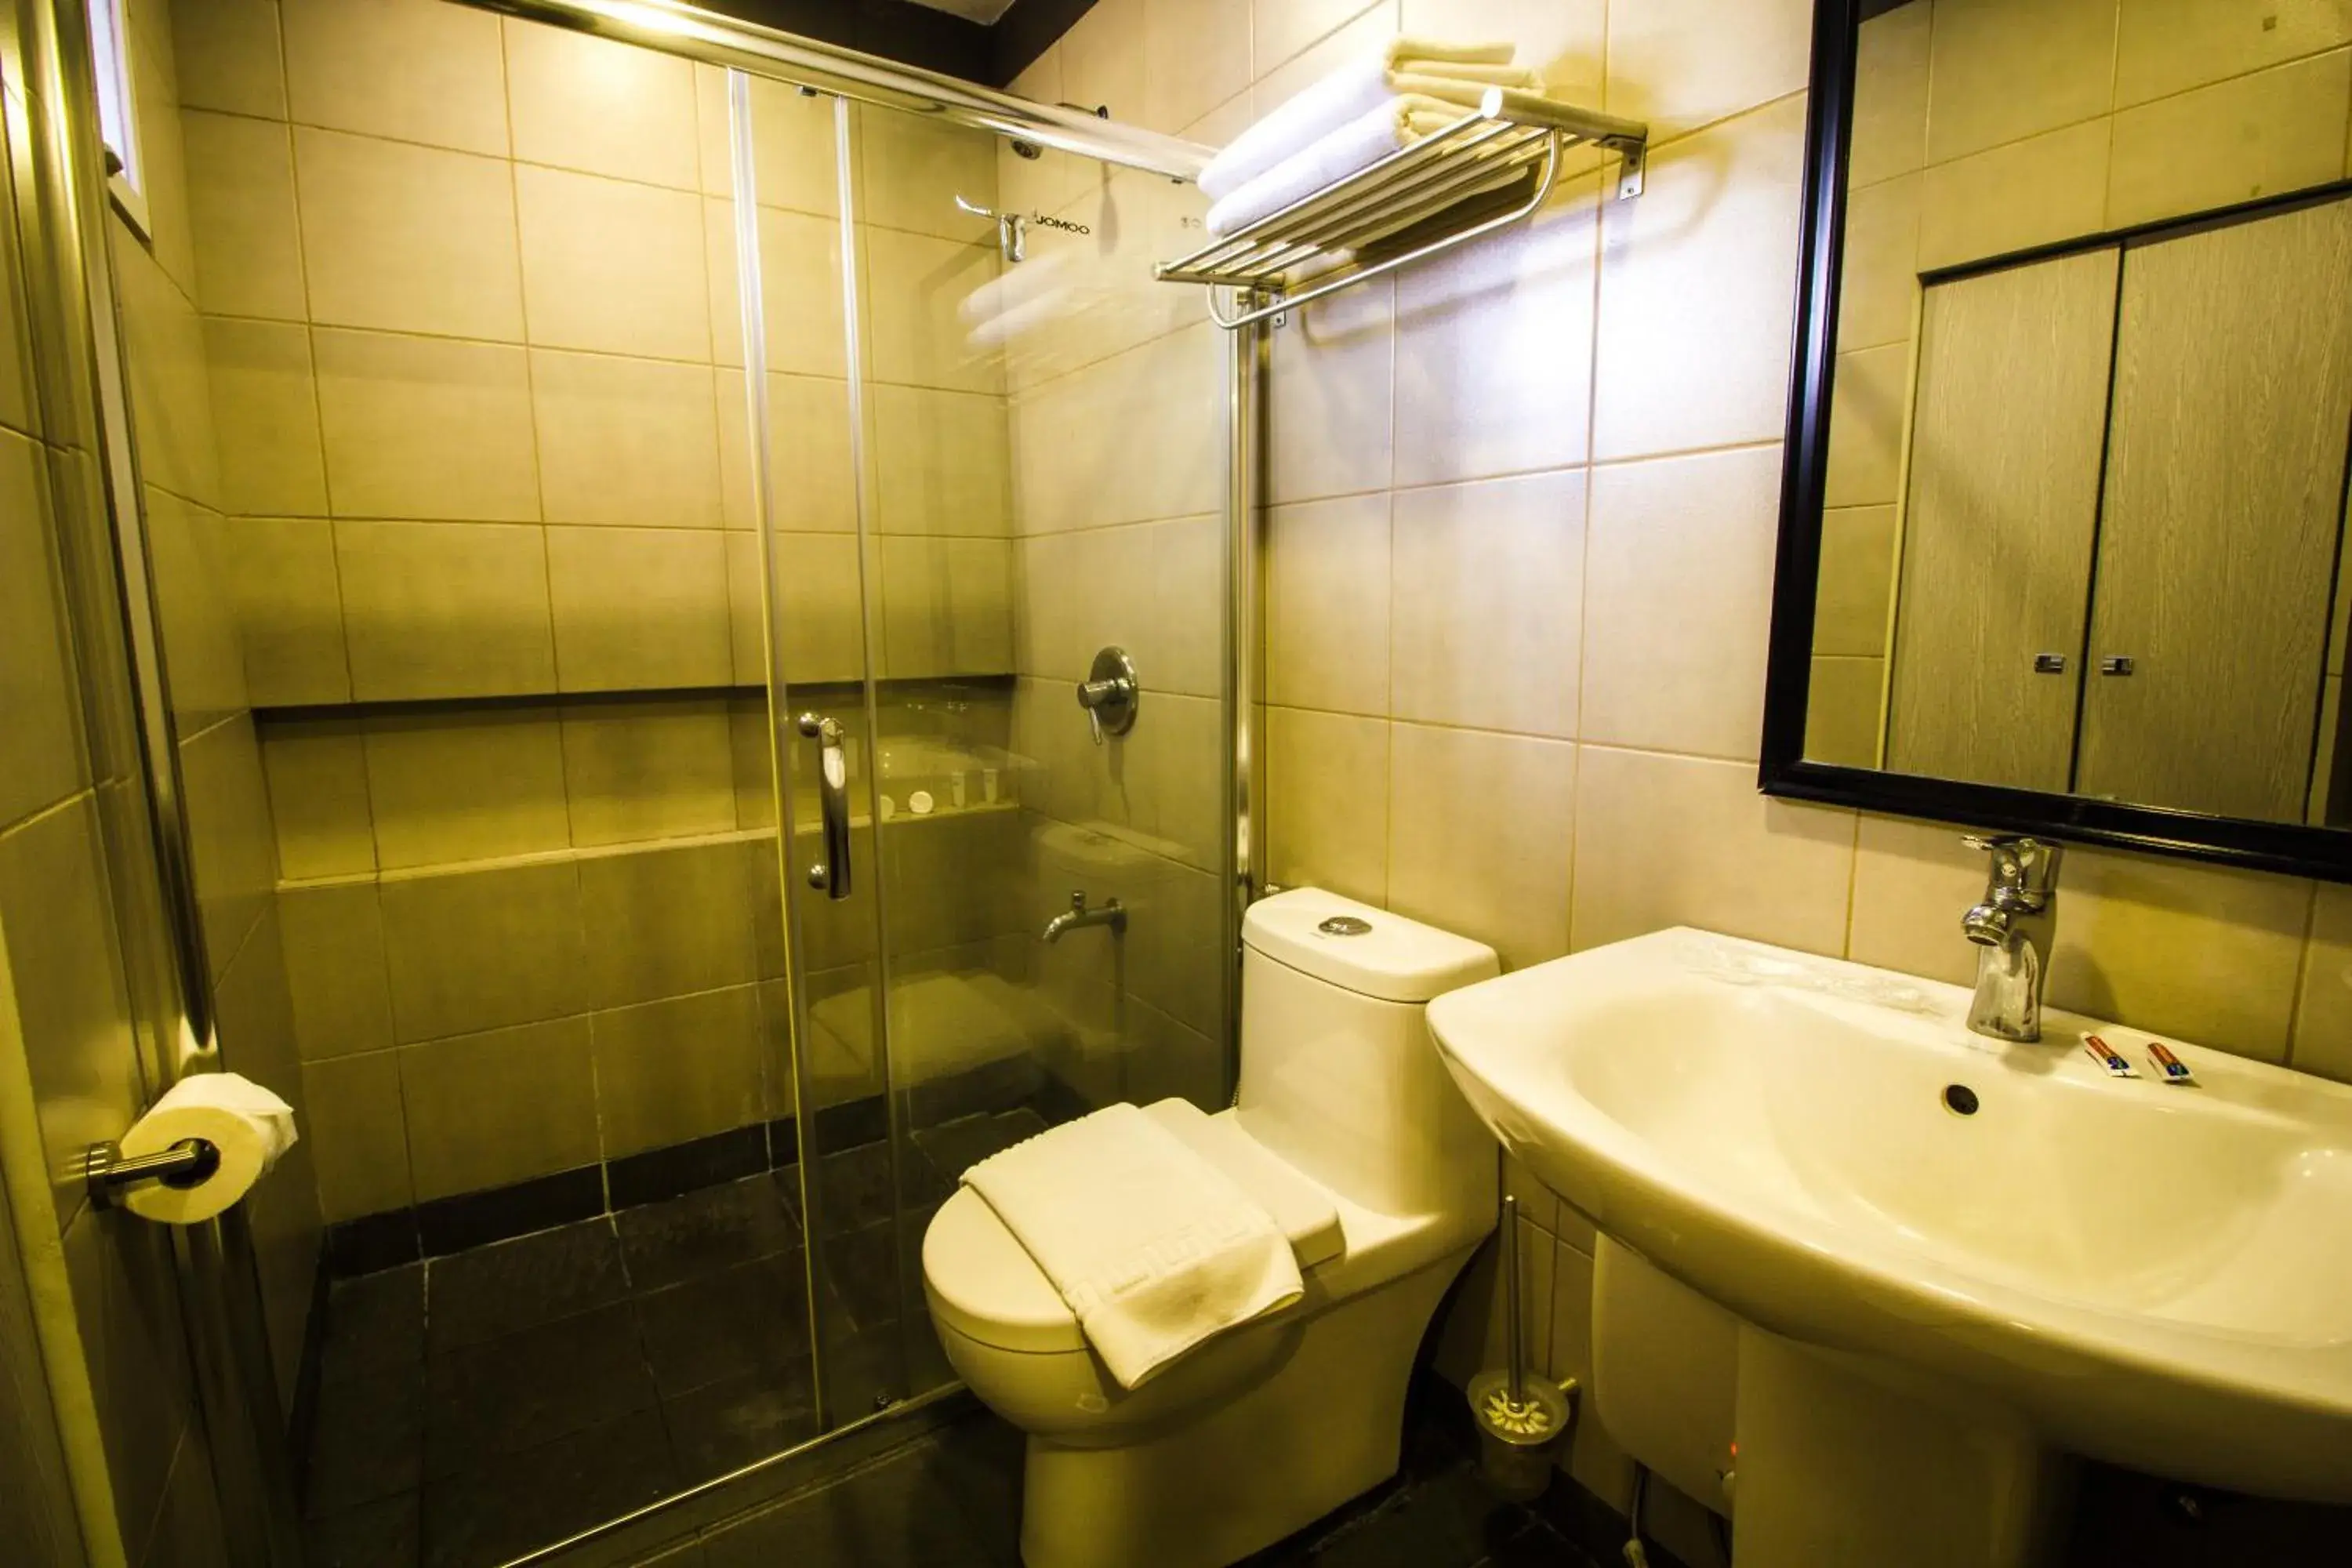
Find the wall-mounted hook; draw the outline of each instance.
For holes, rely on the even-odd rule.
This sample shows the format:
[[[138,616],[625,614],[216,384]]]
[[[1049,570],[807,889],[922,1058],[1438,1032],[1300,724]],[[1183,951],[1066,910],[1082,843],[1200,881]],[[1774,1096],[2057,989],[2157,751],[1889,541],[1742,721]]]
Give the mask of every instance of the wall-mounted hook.
[[[968,214],[993,221],[997,225],[999,248],[1003,260],[1009,264],[1018,263],[1025,259],[1026,219],[1019,214],[1003,213],[971,203],[959,194],[954,196],[956,207]]]

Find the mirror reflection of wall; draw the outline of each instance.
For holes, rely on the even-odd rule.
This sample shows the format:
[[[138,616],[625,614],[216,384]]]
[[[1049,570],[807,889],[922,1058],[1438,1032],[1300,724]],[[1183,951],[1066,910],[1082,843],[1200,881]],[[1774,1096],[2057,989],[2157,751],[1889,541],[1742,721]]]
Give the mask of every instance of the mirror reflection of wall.
[[[2336,768],[2345,619],[2336,587],[2352,416],[2352,205],[2339,184],[2352,171],[2352,6],[2257,0],[1919,0],[1875,12],[1862,24],[1805,754],[1809,760],[2252,818],[2352,825],[2352,768]]]

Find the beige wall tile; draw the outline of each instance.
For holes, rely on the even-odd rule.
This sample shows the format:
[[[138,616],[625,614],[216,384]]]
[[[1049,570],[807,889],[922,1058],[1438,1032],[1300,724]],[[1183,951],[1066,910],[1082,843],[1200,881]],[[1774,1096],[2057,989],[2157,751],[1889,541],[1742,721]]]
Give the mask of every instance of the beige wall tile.
[[[597,704],[567,711],[562,720],[563,766],[573,841],[583,847],[731,830],[737,826],[734,771],[728,710],[722,700],[648,703]]]
[[[488,154],[507,153],[507,105],[497,17],[417,0],[282,0],[288,93],[293,119],[299,122]]]
[[[1758,794],[1754,765],[1587,746],[1581,747],[1575,817],[1576,870],[1570,942],[1579,951],[1674,925],[1685,924],[1811,952],[1836,954],[1843,950],[1855,825],[1853,813],[1774,800]]]
[[[1583,710],[1580,733],[1592,742],[1743,758],[1759,755],[1770,594],[1778,527],[1779,447],[1764,447],[1604,468],[1594,470],[1587,572]]]
[[[320,329],[312,333],[330,494],[337,516],[537,521],[539,500],[527,360],[520,348]]]
[[[513,171],[520,233],[523,286],[530,338],[533,344],[702,362],[711,359],[711,316],[701,203],[687,194],[528,164]]]
[[[1394,499],[1391,613],[1391,711],[1398,718],[1572,739],[1576,732],[1585,533],[1585,474],[1577,471],[1398,492]]]
[[[755,987],[745,985],[594,1014],[590,1019],[603,1133],[607,1159],[665,1147],[754,1124],[764,1117],[761,1025]]]
[[[547,531],[547,555],[561,689],[571,691],[724,685],[733,679],[724,538],[720,531],[550,527]]]
[[[1366,11],[1379,11],[1392,18],[1395,14],[1394,0],[1370,5],[1363,0],[1252,0],[1253,64],[1261,76]]]
[[[1945,162],[2105,114],[2111,105],[2118,9],[2116,0],[1943,0],[1935,6],[1927,157],[1930,163]]]
[[[771,373],[843,377],[846,372],[839,227],[835,219],[762,206],[759,222],[763,319]],[[732,230],[710,234],[713,315],[720,363],[740,363],[741,331]],[[706,218],[722,217],[731,226],[731,214],[706,204]]]
[[[644,527],[716,528],[722,525],[718,415],[711,374],[702,366],[534,349],[531,354],[531,384],[545,516],[552,522],[630,524]]]
[[[1387,712],[1390,689],[1391,500],[1384,493],[1274,509],[1268,517],[1267,675],[1269,700],[1278,704],[1380,714]]]
[[[2059,929],[2045,994],[2051,1004],[2272,1062],[2285,1059],[2314,891],[2305,880],[2079,847],[2068,853],[2062,867]]]
[[[288,986],[300,1058],[310,1062],[384,1049],[394,1044],[383,922],[377,888],[372,880],[326,887],[281,889],[278,896]]]
[[[877,512],[882,531],[895,533],[1003,536],[1011,531],[1010,437],[1004,401],[1000,397],[878,384],[871,388],[876,453]],[[779,471],[794,476],[794,489],[805,468],[798,462]],[[845,478],[849,469],[845,450],[839,463]],[[820,464],[829,459],[825,454],[812,454]]]
[[[579,1016],[405,1047],[398,1053],[416,1197],[420,1202],[505,1185],[596,1163],[600,1155],[589,1021]]]
[[[405,1043],[563,1016],[584,1009],[587,993],[578,876],[569,861],[386,879],[381,896],[395,1033]]]
[[[142,498],[151,578],[168,668],[167,696],[180,735],[186,738],[245,706],[248,700],[218,515],[150,486]]]
[[[584,857],[579,862],[581,899],[586,936],[591,994],[596,1006],[606,1008],[750,983],[755,977],[743,858],[739,845],[723,842],[670,849],[628,851]]]
[[[1847,208],[1839,301],[1837,347],[1844,352],[1911,338],[1919,296],[1917,271],[1922,179],[1909,174],[1852,191]]]
[[[1607,37],[1608,70],[1606,106],[1609,113],[1648,122],[1653,139],[1661,142],[1806,88],[1813,8],[1801,0],[1751,0],[1728,5],[1718,0],[1649,0],[1643,4],[1612,8]]]
[[[698,188],[699,155],[693,66],[689,61],[554,27],[508,18],[503,24],[514,156],[519,160],[685,189]]]
[[[313,1145],[317,1182],[324,1217],[331,1223],[406,1208],[414,1203],[398,1055],[385,1051],[346,1058],[306,1063],[301,1072],[310,1121],[306,1140]]]
[[[793,681],[860,679],[865,670],[864,610],[860,588],[857,541],[853,535],[832,533],[778,534],[777,548],[787,563],[780,616],[788,678]]]
[[[556,664],[550,611],[548,548],[538,527],[387,522],[338,522],[335,527],[354,696],[361,700],[538,692],[554,689]]]
[[[1823,516],[1813,645],[1815,654],[1874,657],[1885,653],[1893,586],[1896,516],[1893,505],[1827,510]]]
[[[956,195],[981,206],[996,207],[996,138],[989,133],[950,124],[931,117],[862,104],[856,112],[859,180],[862,198],[857,216],[866,225],[939,237],[962,243],[994,243],[996,231],[993,222],[961,212],[955,205]],[[834,167],[829,136],[820,160],[829,172]],[[832,212],[831,205],[802,209]]]
[[[305,315],[306,295],[296,208],[293,163],[288,129],[281,123],[190,110],[182,120],[199,303],[207,311],[299,321]]]
[[[993,245],[962,243],[871,227],[865,234],[872,374],[879,381],[979,393],[1002,393],[1004,388],[1003,361],[992,349],[973,342],[961,318],[960,308],[975,289],[997,277],[999,263]]]
[[[1011,613],[1011,542],[1002,540],[883,536],[878,550],[885,674],[894,678],[1007,672],[1013,668]]]
[[[1397,483],[1421,484],[1566,466],[1586,458],[1591,384],[1597,185],[1580,179],[1532,224],[1400,274],[1397,285]]]
[[[281,876],[289,879],[339,876],[373,871],[375,863],[362,727],[357,721],[339,719],[272,724],[262,731],[263,754]]]
[[[2237,0],[2124,0],[2121,8],[2116,88],[2116,104],[2126,106],[2207,84],[2352,42],[2352,13],[2336,0],[2286,0],[2279,5],[2246,5]]]
[[[2107,226],[2119,227],[2326,184],[2342,176],[2347,121],[2352,118],[2352,48],[2337,51],[2123,111],[2116,117],[2106,212]]]
[[[2294,1024],[2292,1065],[2298,1069],[2352,1083],[2352,888],[2324,883],[2317,889]]]
[[[1149,659],[1155,685],[1166,690],[1202,697],[1221,697],[1224,674],[1223,608],[1227,585],[1224,519],[1214,515],[1152,524],[1150,578],[1154,595],[1142,635],[1136,639],[1137,658]],[[1060,584],[1061,596],[1075,596],[1077,584]]]
[[[1608,203],[1602,216],[1602,270],[1595,372],[1595,449],[1605,459],[1775,438],[1783,426],[1794,293],[1804,104],[1790,99],[1672,144],[1650,161],[1645,195],[1632,203]]]
[[[349,701],[352,692],[331,522],[320,519],[240,519],[227,521],[220,531],[225,579],[236,608],[248,700],[261,706]]]
[[[1850,185],[1858,187],[1921,169],[1925,164],[1934,5],[1906,4],[1861,25],[1856,62],[1853,137],[1848,169]]]
[[[1060,39],[1064,90],[1073,101],[1090,110],[1107,107],[1112,119],[1139,121],[1146,104],[1147,58],[1142,47],[1143,0],[1098,0]]]
[[[515,196],[509,165],[497,159],[301,127],[293,133],[301,218],[301,241],[311,318],[321,323],[517,342],[523,336],[522,298],[517,258]]]
[[[297,324],[206,317],[203,322],[225,510],[248,515],[322,517],[328,510],[317,391],[309,330]]]
[[[386,870],[513,856],[567,847],[570,841],[561,727],[554,711],[539,708],[393,715],[373,721],[364,743],[379,864]]]
[[[184,107],[281,119],[288,113],[277,5],[271,0],[214,0],[205,4],[180,4],[171,9],[179,100]]]
[[[1566,952],[1569,938],[1571,824],[1574,820],[1578,748],[1561,742],[1399,723],[1392,726],[1388,905],[1399,912],[1486,942],[1500,953],[1507,967],[1524,967]]]
[[[142,473],[150,485],[206,505],[218,504],[219,475],[201,321],[186,296],[167,278],[145,247],[129,238],[119,219],[116,243],[118,305],[122,325],[131,417],[139,438]]]
[[[827,377],[771,374],[768,384],[768,457],[773,527],[793,531],[854,531],[856,525],[856,467],[853,456],[846,382]],[[722,500],[727,527],[743,529],[753,527],[755,500],[748,449],[750,427],[742,371],[722,367],[717,373]],[[869,384],[870,395],[898,390]]]
[[[1271,367],[1265,378],[1266,496],[1275,504],[1368,491],[1389,486],[1394,476],[1396,352],[1393,285],[1381,279],[1300,310],[1271,340]]]
[[[758,204],[829,216],[838,211],[834,100],[804,97],[789,84],[756,78],[750,83]],[[697,67],[698,121],[701,134],[703,190],[713,196],[730,193],[733,172],[724,74],[713,67]]]
[[[1953,825],[1864,814],[1859,821],[1846,956],[1857,962],[1960,984],[1973,984],[1978,951],[1959,930],[1960,914],[1982,897],[1987,881],[1987,857],[1962,841],[1968,829]],[[2067,869],[2062,865],[2062,895]],[[2062,919],[2067,908],[2062,896]]]
[[[69,666],[50,521],[38,447],[13,432],[0,431],[0,710],[10,715],[11,742],[0,753],[0,826],[59,800],[80,785],[84,777],[79,700]]]
[[[1601,0],[1402,0],[1400,20],[1402,32],[1416,37],[1460,39],[1510,39],[1518,46],[1517,61],[1537,68],[1551,92],[1575,101],[1596,102],[1603,84],[1604,5]]]
[[[1252,79],[1252,38],[1253,0],[1142,0],[1142,48],[1147,66],[1144,100],[1138,122],[1172,134],[1250,86]]]
[[[1908,416],[1912,365],[1911,345],[1906,342],[1837,354],[1832,384],[1830,442],[1823,504],[1838,508],[1893,504],[1897,499]]]
[[[2109,122],[2100,119],[1928,169],[1923,191],[1918,266],[1926,270],[2084,236],[2102,229],[2109,157]]]
[[[4,931],[45,1167],[55,1173],[58,1213],[70,1214],[83,1203],[73,1172],[84,1149],[92,1142],[119,1139],[143,1105],[130,1013],[105,898],[99,818],[91,800],[85,796],[0,837],[0,931]]]

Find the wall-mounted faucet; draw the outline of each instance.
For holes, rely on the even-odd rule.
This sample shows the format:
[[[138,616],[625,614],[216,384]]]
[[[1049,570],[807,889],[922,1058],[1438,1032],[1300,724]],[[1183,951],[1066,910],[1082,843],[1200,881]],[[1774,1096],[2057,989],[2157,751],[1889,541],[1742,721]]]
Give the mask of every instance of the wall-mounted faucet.
[[[1107,926],[1117,935],[1123,935],[1127,928],[1128,913],[1118,898],[1112,898],[1100,907],[1088,908],[1087,892],[1080,889],[1071,893],[1069,909],[1048,921],[1041,936],[1047,944],[1056,943],[1066,931],[1083,927]]]
[[[2007,1041],[2030,1042],[2040,1040],[2042,996],[2054,937],[2056,883],[2061,847],[2029,837],[1969,837],[1966,842],[1991,856],[1986,896],[1961,917],[1964,934],[1980,948],[1975,993],[1968,1021],[1970,1031]]]

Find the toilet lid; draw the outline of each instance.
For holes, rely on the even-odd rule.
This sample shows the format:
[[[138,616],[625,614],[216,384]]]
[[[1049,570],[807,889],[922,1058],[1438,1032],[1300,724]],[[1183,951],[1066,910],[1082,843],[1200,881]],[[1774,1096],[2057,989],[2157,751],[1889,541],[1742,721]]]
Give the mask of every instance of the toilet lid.
[[[940,1206],[926,1231],[923,1247],[924,1273],[932,1311],[940,1322],[980,1342],[1008,1350],[1042,1353],[1085,1350],[1085,1335],[1058,1291],[981,1195],[965,1186]],[[1288,1237],[1302,1272],[1340,1255],[1346,1247],[1336,1205],[1322,1188],[1255,1142],[1226,1113],[1212,1118],[1183,1100],[1169,1100],[1145,1109],[1150,1115],[1219,1168],[1268,1211]]]

